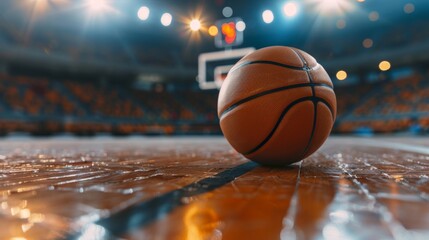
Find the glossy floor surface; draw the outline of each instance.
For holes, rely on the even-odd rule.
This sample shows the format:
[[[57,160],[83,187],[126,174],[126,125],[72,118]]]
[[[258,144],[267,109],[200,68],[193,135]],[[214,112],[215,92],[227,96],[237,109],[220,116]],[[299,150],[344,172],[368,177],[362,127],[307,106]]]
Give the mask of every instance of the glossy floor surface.
[[[18,139],[13,140],[3,139],[0,143],[0,239],[186,239],[190,240],[209,239],[429,239],[429,139],[396,137],[371,138],[331,137],[320,150],[305,160],[290,166],[281,168],[263,167],[248,161],[232,150],[223,138],[145,138],[111,139],[99,138],[83,140],[54,138],[46,140]]]

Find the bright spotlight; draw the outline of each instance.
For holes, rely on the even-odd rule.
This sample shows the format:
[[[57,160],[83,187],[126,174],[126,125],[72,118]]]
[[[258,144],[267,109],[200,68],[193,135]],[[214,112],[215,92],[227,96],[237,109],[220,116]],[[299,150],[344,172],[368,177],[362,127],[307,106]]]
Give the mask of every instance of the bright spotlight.
[[[391,67],[391,65],[389,61],[381,61],[379,64],[379,69],[382,71],[388,71]]]
[[[341,70],[337,72],[336,76],[338,80],[342,81],[346,79],[347,77],[347,72],[343,70]]]
[[[343,14],[346,12],[351,11],[356,7],[353,1],[347,0],[309,0],[315,3],[319,9],[320,13],[326,15],[332,15],[332,13]]]
[[[47,11],[62,7],[69,4],[71,0],[29,0],[25,1],[16,1],[14,2],[25,10],[27,11],[31,11],[32,18],[37,17],[41,15],[46,13]],[[85,3],[88,5],[89,1],[88,3]]]
[[[99,13],[108,10],[110,7],[106,0],[87,0],[87,5],[90,12],[95,13]]]
[[[274,15],[272,11],[270,10],[265,10],[262,14],[263,21],[268,24],[272,23],[274,19]]]
[[[197,19],[193,19],[189,24],[189,26],[192,31],[196,31],[200,30],[201,26],[201,22]]]
[[[245,30],[246,26],[245,22],[240,20],[240,22],[239,20],[236,24],[236,27],[237,31],[242,32]]]
[[[172,21],[172,15],[169,13],[164,13],[161,17],[161,22],[163,26],[167,26],[171,25]]]
[[[149,17],[150,13],[150,9],[148,7],[144,6],[143,6],[139,8],[138,13],[138,15],[137,13],[139,19],[143,21],[147,20]]]
[[[287,2],[283,7],[283,13],[288,17],[293,17],[297,15],[298,11],[298,5],[294,2]]]

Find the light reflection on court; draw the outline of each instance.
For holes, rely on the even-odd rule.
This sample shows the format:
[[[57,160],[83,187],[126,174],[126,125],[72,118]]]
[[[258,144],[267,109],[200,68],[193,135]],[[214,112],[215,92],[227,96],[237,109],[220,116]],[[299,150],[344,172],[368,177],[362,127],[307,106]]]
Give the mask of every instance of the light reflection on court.
[[[1,165],[0,189],[2,196],[0,207],[0,222],[5,230],[0,232],[0,239],[56,239],[75,235],[81,239],[101,239],[111,237],[120,237],[132,239],[235,239],[239,238],[256,239],[266,238],[329,239],[339,238],[356,239],[421,239],[428,234],[429,224],[428,183],[429,164],[427,155],[422,153],[426,148],[424,138],[411,141],[414,147],[407,148],[407,140],[396,138],[372,139],[331,137],[322,149],[301,163],[282,168],[253,167],[239,174],[234,178],[208,191],[203,189],[217,180],[216,175],[245,164],[247,160],[234,152],[222,138],[148,138],[85,140],[35,140],[4,141],[0,147]],[[119,236],[114,236],[107,225],[98,224],[100,219],[111,219],[110,223],[120,226],[126,221],[116,221],[112,214],[120,213],[129,208],[181,189],[189,185],[190,196],[166,202],[180,201],[171,208],[166,208],[164,215],[152,216],[151,220],[129,229]],[[400,141],[402,145],[399,149],[389,143]],[[159,212],[154,209],[153,213],[133,213],[125,216],[131,217],[136,214],[153,214]],[[199,181],[202,185],[191,185]]]

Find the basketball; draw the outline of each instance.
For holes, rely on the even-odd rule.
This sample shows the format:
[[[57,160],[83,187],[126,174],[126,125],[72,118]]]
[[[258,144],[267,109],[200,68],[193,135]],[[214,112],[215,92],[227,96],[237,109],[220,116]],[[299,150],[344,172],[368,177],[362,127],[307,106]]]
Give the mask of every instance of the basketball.
[[[275,46],[260,49],[245,56],[234,65],[229,72],[220,90],[218,101],[218,114],[222,132],[232,147],[247,158],[259,163],[267,165],[287,165],[302,160],[316,151],[326,140],[333,126],[336,116],[336,98],[330,78],[324,68],[309,54],[301,50],[289,47]]]

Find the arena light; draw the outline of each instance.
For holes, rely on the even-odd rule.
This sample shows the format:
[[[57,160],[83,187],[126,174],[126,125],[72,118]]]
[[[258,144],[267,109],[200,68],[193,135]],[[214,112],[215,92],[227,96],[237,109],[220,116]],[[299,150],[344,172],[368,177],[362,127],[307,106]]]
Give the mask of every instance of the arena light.
[[[201,24],[200,20],[196,19],[192,19],[189,24],[189,29],[190,27],[191,31],[199,31],[201,28]]]
[[[376,11],[372,11],[368,16],[369,20],[372,21],[377,21],[379,18],[379,13]]]
[[[356,6],[353,2],[354,1],[346,0],[309,0],[309,2],[315,4],[319,11],[322,15],[331,16],[332,16],[333,13],[342,15],[347,12],[354,10]]]
[[[30,0],[26,1],[14,1],[14,5],[16,3],[19,7],[28,12],[29,16],[30,14],[33,21],[34,19],[32,18],[36,18],[55,8],[58,8],[63,7],[68,4],[70,4],[70,0]]]
[[[245,22],[243,21],[238,21],[236,24],[236,30],[242,32],[245,30],[246,26]]]
[[[179,14],[174,20],[180,23],[180,31],[188,36],[188,40],[189,44],[201,41],[203,34],[209,34],[208,31],[209,26],[211,26],[205,17],[208,15],[205,12],[205,8],[199,6],[190,13],[183,15]]]
[[[166,26],[170,26],[172,22],[172,15],[169,13],[164,13],[163,15],[162,13],[161,19],[161,21],[160,19],[162,25],[168,27]]]
[[[414,12],[415,11],[415,7],[414,4],[410,3],[407,3],[406,6],[405,4],[403,9],[405,13],[410,14]]]
[[[343,70],[339,70],[336,74],[336,78],[341,81],[345,80],[347,77],[347,72]]]
[[[381,61],[379,64],[379,69],[382,71],[388,71],[391,67],[391,65],[389,61],[383,60],[385,61]]]
[[[231,7],[227,6],[228,7],[224,7],[222,11],[223,16],[227,18],[231,17],[233,14],[233,9]]]
[[[218,33],[219,32],[217,27],[214,25],[213,25],[209,27],[208,32],[210,36],[215,37]]]
[[[270,10],[265,10],[262,14],[263,21],[268,24],[272,23],[274,19],[274,15],[272,11]]]
[[[283,12],[286,17],[292,17],[296,16],[299,10],[298,5],[297,3],[293,2],[288,2],[284,4],[283,8]]]
[[[147,6],[144,6],[140,7],[137,14],[139,19],[143,21],[147,20],[149,18],[150,14],[150,10]]]
[[[366,48],[371,48],[373,45],[373,40],[369,38],[367,38],[363,40],[362,45]]]
[[[91,13],[100,13],[108,10],[112,7],[108,4],[107,0],[87,0],[87,4],[88,8]]]

